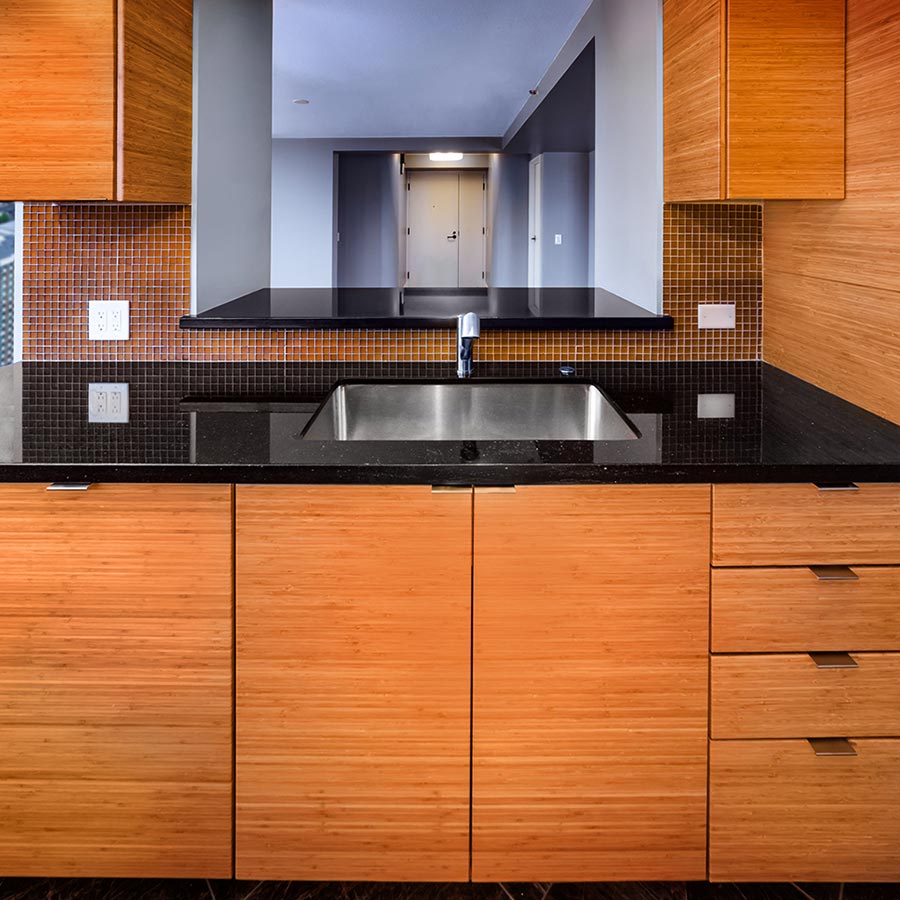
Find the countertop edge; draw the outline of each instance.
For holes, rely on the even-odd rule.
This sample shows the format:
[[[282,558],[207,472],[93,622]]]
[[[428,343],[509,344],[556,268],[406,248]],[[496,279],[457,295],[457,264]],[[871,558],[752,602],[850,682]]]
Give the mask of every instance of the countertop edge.
[[[176,464],[129,463],[111,464],[7,463],[0,466],[0,481],[10,483],[191,483],[214,484],[376,484],[429,485],[624,484],[781,483],[900,483],[900,464],[779,465],[727,464],[668,465],[664,464],[627,464],[607,466],[587,464],[439,465],[393,465],[345,466]]]
[[[450,330],[455,327],[455,320],[432,317],[277,318],[236,317],[232,318],[187,315],[179,318],[179,327],[183,330],[335,330],[374,329],[385,330],[434,328]],[[532,330],[536,331],[576,329],[614,331],[670,331],[674,329],[674,317],[664,314],[651,316],[595,317],[492,318],[480,318],[482,330]]]

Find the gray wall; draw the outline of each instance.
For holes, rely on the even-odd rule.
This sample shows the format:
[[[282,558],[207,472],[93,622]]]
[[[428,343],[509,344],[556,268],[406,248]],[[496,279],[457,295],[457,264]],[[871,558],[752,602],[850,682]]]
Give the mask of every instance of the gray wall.
[[[336,232],[334,223],[335,191],[339,182],[335,180],[335,160],[331,147],[322,142],[290,140],[273,140],[272,145],[271,231],[271,284],[272,288],[331,287],[333,282],[333,249]]]
[[[661,0],[594,0],[539,84],[537,95],[529,98],[503,137],[504,147],[591,40],[595,40],[595,90],[594,283],[652,311],[660,310],[662,273],[662,144]]]
[[[596,34],[596,195],[595,284],[653,311],[662,308],[662,49],[660,0],[594,0],[599,13]]]
[[[357,154],[342,153],[339,157],[338,194],[338,226],[339,233],[337,286],[342,287],[399,287],[399,283],[402,180],[399,169],[399,154],[389,153]]]
[[[194,0],[194,58],[192,310],[201,311],[270,284],[272,82],[271,4],[250,0]]]
[[[542,228],[538,238],[542,243],[542,287],[574,287],[587,285],[589,281],[588,265],[589,253],[589,154],[585,153],[544,153],[542,184]],[[562,244],[555,245],[554,234],[562,234]]]
[[[528,265],[528,206],[529,160],[527,156],[491,154],[488,161],[487,198],[487,282],[494,287],[521,287],[527,285]]]

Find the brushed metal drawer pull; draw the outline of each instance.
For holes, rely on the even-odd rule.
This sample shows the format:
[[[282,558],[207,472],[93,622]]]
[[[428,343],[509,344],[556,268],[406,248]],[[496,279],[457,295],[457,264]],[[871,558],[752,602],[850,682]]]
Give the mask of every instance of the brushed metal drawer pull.
[[[476,486],[474,490],[476,494],[505,493],[516,493],[516,485],[492,485],[490,486]]]
[[[859,576],[849,566],[843,565],[822,565],[818,566],[810,566],[809,568],[819,581],[859,581]]]
[[[848,482],[846,483],[816,483],[815,486],[818,491],[856,491],[860,490],[859,486],[854,483]]]
[[[431,488],[432,493],[454,493],[471,492],[473,488],[469,485],[432,485]]]
[[[842,738],[809,738],[808,741],[816,756],[824,757],[833,756],[858,756],[853,744],[848,739]]]
[[[52,483],[45,489],[48,491],[87,491],[92,485],[92,483]]]
[[[835,668],[845,669],[850,668],[858,668],[859,664],[849,653],[843,652],[811,652],[808,654],[817,668],[826,668],[830,669]]]

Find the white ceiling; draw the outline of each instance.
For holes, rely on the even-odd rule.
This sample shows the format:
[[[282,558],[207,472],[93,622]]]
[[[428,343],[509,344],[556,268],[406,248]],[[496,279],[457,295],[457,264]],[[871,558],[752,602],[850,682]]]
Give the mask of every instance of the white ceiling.
[[[591,0],[274,0],[273,133],[278,138],[377,137],[502,136],[588,7]],[[306,107],[291,103],[297,97],[311,100]]]

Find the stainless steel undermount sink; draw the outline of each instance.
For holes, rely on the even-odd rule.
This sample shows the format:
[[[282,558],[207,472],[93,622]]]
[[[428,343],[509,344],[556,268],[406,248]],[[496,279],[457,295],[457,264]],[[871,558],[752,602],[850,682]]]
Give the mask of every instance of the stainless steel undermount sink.
[[[304,440],[375,441],[383,440],[406,441],[576,440],[581,441],[633,440],[640,434],[596,385],[582,381],[550,381],[544,382],[463,380],[455,382],[354,382],[337,385],[322,404],[303,432]]]

